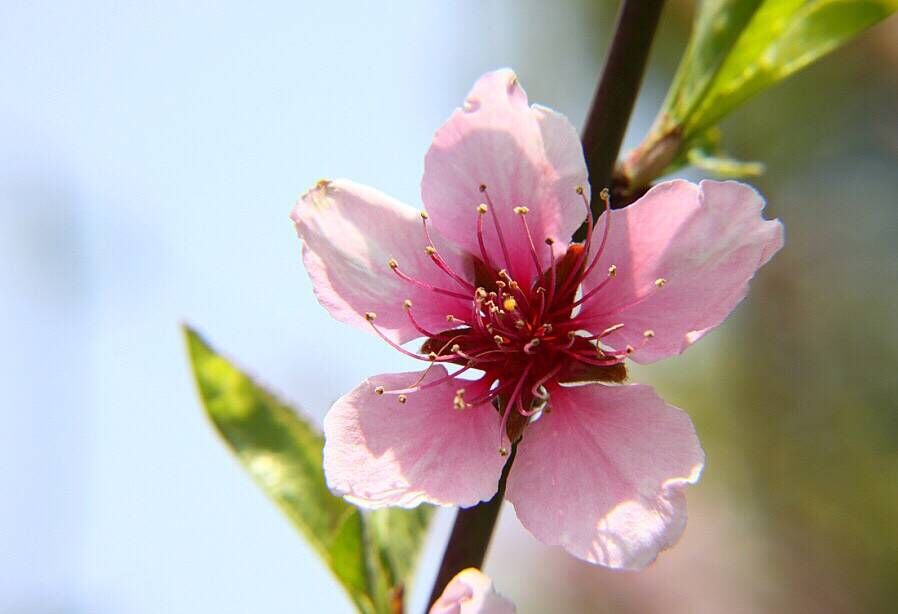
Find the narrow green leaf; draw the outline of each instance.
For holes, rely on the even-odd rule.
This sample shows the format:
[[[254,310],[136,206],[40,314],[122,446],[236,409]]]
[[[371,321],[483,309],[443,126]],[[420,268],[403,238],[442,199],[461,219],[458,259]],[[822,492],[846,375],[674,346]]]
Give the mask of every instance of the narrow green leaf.
[[[898,0],[815,0],[811,2],[795,0],[765,0],[738,39],[715,76],[712,84],[696,110],[686,120],[686,135],[693,134],[717,123],[725,115],[749,98],[780,81],[848,41],[861,32],[898,10]]]
[[[429,506],[420,506],[411,510],[397,509],[385,509],[374,512],[368,518],[373,539],[378,547],[379,555],[392,586],[403,584],[411,576],[417,562],[418,555],[434,509]]]
[[[199,393],[209,418],[224,440],[256,482],[274,501],[323,559],[348,593],[361,613],[383,611],[375,605],[365,550],[364,519],[359,510],[328,492],[322,470],[323,439],[307,421],[256,384],[217,353],[192,329],[185,327],[184,331]]]
[[[432,511],[429,507],[381,510],[366,515],[328,490],[322,468],[323,437],[307,420],[259,386],[215,351],[192,329],[185,326],[184,331],[198,389],[207,414],[225,442],[257,483],[274,501],[322,558],[343,586],[360,612],[370,614],[396,612],[396,605],[411,577]]]

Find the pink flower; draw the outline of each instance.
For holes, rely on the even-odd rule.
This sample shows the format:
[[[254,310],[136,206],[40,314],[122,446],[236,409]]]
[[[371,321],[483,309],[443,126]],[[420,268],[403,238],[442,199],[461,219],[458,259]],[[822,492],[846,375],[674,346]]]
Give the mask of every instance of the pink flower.
[[[439,598],[429,610],[429,614],[514,614],[516,609],[513,603],[504,597],[496,593],[490,578],[475,568],[467,568],[456,575],[448,584]]]
[[[697,482],[705,459],[689,417],[643,385],[624,385],[627,358],[645,364],[680,353],[723,320],[745,295],[752,275],[783,245],[782,225],[762,218],[763,199],[750,187],[736,182],[663,182],[623,211],[606,210],[596,222],[588,215],[589,187],[581,145],[574,127],[561,114],[529,103],[513,72],[503,69],[481,77],[464,103],[437,133],[425,160],[422,195],[428,213],[421,213],[373,189],[344,180],[321,181],[302,197],[292,213],[317,297],[336,319],[375,333],[402,353],[427,363],[423,372],[375,375],[336,402],[325,419],[324,467],[330,488],[361,506],[414,506],[422,502],[469,507],[493,496],[512,441],[521,438],[506,492],[522,523],[539,539],[590,562],[618,568],[641,568],[678,539],[686,522],[684,486]],[[586,218],[591,230],[583,245],[565,242]],[[426,339],[418,352],[402,346],[417,337]]]

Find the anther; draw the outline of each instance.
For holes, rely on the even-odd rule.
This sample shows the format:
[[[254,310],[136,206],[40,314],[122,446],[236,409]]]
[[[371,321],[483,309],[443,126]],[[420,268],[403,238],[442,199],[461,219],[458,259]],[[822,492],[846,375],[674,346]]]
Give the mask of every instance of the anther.
[[[435,255],[437,252],[436,248],[430,245],[429,245],[425,247],[425,253],[431,256]]]
[[[403,394],[399,394],[401,395],[398,395],[397,399],[400,404],[405,404],[407,401],[407,395]]]
[[[409,299],[405,299],[403,302],[403,308],[406,310],[410,310],[412,307],[412,301]]]
[[[610,198],[610,192],[607,188],[603,188],[600,193],[600,197],[602,201],[608,201]]]
[[[612,264],[608,269],[608,276],[611,277],[615,277],[617,273],[617,266]]]
[[[453,401],[453,405],[456,410],[461,410],[465,409],[466,405],[464,398],[465,393],[465,389],[461,388],[456,391]]]
[[[535,338],[524,345],[523,350],[525,353],[529,354],[533,353],[540,344],[540,338]]]
[[[479,186],[479,190],[480,192],[484,192],[487,190],[487,186],[484,184],[480,184]]]
[[[478,287],[475,291],[475,298],[482,300],[486,298],[487,297],[487,293],[485,289],[481,287]]]
[[[369,322],[373,322],[376,318],[376,313],[374,312],[366,312],[365,315],[365,319]]]
[[[513,210],[515,214],[521,215],[525,215],[529,212],[529,208],[525,206],[518,206],[513,208]]]
[[[555,241],[553,238],[549,237],[548,236],[545,240],[545,244],[550,246],[554,245]]]
[[[429,215],[424,211],[422,211],[421,210],[420,215],[423,220],[425,220],[429,219]]]
[[[517,320],[514,324],[514,325],[516,329],[520,330],[524,328],[526,324],[523,320]]]
[[[505,343],[505,339],[500,335],[494,335],[493,340],[499,345],[501,345]]]
[[[390,268],[395,270],[399,265],[398,266],[398,261],[396,259],[390,258],[387,263]]]
[[[432,351],[428,353],[428,359],[432,361],[434,361],[437,359],[438,355],[434,352],[432,352]]]
[[[654,331],[649,329],[649,330],[644,331],[643,336],[644,334],[644,338],[649,339],[654,337],[655,335]]]
[[[513,297],[509,296],[504,299],[503,304],[503,308],[507,311],[514,311],[517,306],[517,301]]]
[[[374,390],[374,392],[378,395],[383,395],[385,390],[383,386],[377,386]]]
[[[487,213],[488,212],[488,208],[486,204],[482,203],[478,205],[477,210],[478,214],[482,215]]]
[[[455,316],[449,314],[447,315],[446,316],[446,321],[450,323],[455,322],[456,320]]]
[[[583,186],[579,185],[577,185],[575,189],[575,190],[578,195],[582,195],[584,194],[584,190]]]
[[[625,350],[627,354],[632,354],[635,350],[635,348],[631,345],[627,345]]]
[[[663,287],[667,282],[668,281],[664,278],[659,278],[655,280],[654,284],[659,288]]]
[[[503,447],[499,447],[499,452],[500,456],[504,457],[508,456],[509,452],[507,448]]]

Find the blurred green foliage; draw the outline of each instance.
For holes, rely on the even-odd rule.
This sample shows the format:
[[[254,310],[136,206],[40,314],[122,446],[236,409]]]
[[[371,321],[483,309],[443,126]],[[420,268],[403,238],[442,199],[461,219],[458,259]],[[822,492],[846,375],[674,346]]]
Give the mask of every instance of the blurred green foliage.
[[[432,510],[424,505],[413,510],[393,509],[366,514],[328,491],[322,467],[323,438],[306,420],[260,387],[216,352],[192,329],[185,327],[184,332],[200,396],[208,416],[224,441],[260,487],[268,494],[325,562],[347,592],[360,613],[374,614],[398,611],[404,595],[404,587],[411,576]]]

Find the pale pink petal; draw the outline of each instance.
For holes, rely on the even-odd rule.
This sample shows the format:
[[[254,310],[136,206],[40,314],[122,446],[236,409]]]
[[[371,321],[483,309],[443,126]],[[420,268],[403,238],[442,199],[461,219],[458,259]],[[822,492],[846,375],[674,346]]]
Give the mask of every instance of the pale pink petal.
[[[529,208],[527,219],[539,257],[546,266],[549,253],[544,241],[549,236],[558,242],[558,254],[563,253],[565,243],[585,218],[585,207],[575,189],[580,184],[588,191],[586,168],[581,144],[575,129],[565,117],[545,107],[529,107],[527,96],[511,70],[505,69],[486,74],[478,80],[464,103],[437,132],[426,158],[422,189],[422,199],[436,226],[447,237],[474,254],[480,254],[476,231],[478,205],[490,201],[496,206],[484,217],[485,245],[495,268],[508,268],[515,277],[530,280],[535,269],[528,240],[520,218],[513,210],[520,205]],[[506,261],[491,217],[494,213],[498,218],[511,262]],[[487,185],[487,194],[481,193],[480,185]]]
[[[765,200],[753,189],[743,183],[704,181],[697,185],[681,180],[661,183],[628,208],[611,212],[611,226],[606,249],[584,286],[585,293],[605,281],[610,265],[616,266],[616,276],[584,303],[580,318],[588,324],[585,328],[596,331],[621,323],[625,326],[604,340],[613,347],[623,350],[628,343],[638,349],[631,357],[638,362],[646,363],[680,353],[710,329],[721,323],[747,293],[749,281],[783,244],[783,226],[778,220],[766,220],[761,216]],[[598,246],[607,213],[598,222],[592,242]],[[643,342],[645,330],[653,331],[655,337]]]
[[[705,459],[689,416],[666,403],[647,385],[606,386],[597,384],[552,390],[550,401],[551,410],[526,429],[509,477],[507,495],[523,525],[541,541],[561,547],[581,559],[613,568],[638,569],[652,562],[660,551],[673,545],[683,532],[687,518],[683,486],[697,482]]]
[[[491,579],[475,568],[467,568],[456,575],[446,587],[440,597],[430,609],[429,614],[514,614],[516,608],[511,601],[496,593]]]
[[[290,215],[303,242],[303,258],[318,300],[337,320],[372,331],[364,316],[367,311],[377,313],[376,324],[393,340],[401,343],[423,335],[413,327],[403,307],[404,299],[412,299],[415,318],[423,328],[434,332],[447,328],[447,314],[464,317],[470,313],[471,301],[436,293],[399,278],[387,263],[392,258],[398,262],[400,270],[421,281],[448,291],[471,295],[458,282],[439,269],[425,252],[427,244],[420,215],[416,210],[374,189],[345,180],[320,181],[303,196]],[[459,276],[473,280],[473,263],[431,229],[431,234],[439,254]]]
[[[406,403],[401,404],[395,394],[375,394],[375,388],[382,386],[388,391],[410,387],[420,380],[421,373],[375,375],[336,402],[324,419],[324,468],[329,488],[353,502],[371,508],[389,506],[412,507],[424,502],[446,505],[470,506],[494,496],[505,459],[498,454],[499,419],[493,407],[488,404],[459,411],[453,408],[453,400],[458,387],[458,380],[450,380],[426,389],[408,394]],[[435,366],[423,379],[424,385],[446,376],[445,367]]]

